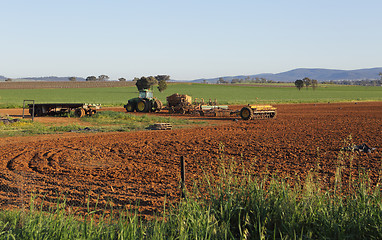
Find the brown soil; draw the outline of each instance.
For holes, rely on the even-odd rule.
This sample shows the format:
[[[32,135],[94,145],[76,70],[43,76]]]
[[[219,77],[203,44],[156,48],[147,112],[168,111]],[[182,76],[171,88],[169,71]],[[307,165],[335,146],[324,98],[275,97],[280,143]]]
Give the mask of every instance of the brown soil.
[[[179,181],[180,177],[179,162],[181,155],[186,158],[187,186],[192,186],[195,179],[202,175],[203,171],[214,173],[219,165],[219,157],[223,155],[227,159],[247,165],[251,164],[253,174],[258,175],[271,174],[284,178],[291,184],[302,183],[310,170],[317,171],[324,186],[332,186],[334,182],[336,166],[343,166],[343,184],[347,185],[350,171],[355,177],[362,171],[368,173],[373,185],[378,181],[381,168],[382,138],[382,102],[357,103],[305,104],[278,105],[277,119],[244,121],[220,120],[221,125],[166,131],[143,131],[127,133],[75,133],[49,136],[4,138],[0,140],[0,204],[3,208],[28,206],[32,191],[38,196],[43,196],[46,203],[55,203],[60,193],[66,196],[68,205],[73,206],[75,210],[82,211],[89,199],[92,207],[105,208],[111,200],[115,208],[134,207],[139,201],[139,209],[142,215],[150,215],[163,208],[164,200],[176,202],[179,198]],[[354,144],[364,143],[376,149],[370,153],[358,153],[352,163],[348,161],[340,162],[338,157],[344,142],[351,134]],[[216,118],[213,123],[219,122]]]

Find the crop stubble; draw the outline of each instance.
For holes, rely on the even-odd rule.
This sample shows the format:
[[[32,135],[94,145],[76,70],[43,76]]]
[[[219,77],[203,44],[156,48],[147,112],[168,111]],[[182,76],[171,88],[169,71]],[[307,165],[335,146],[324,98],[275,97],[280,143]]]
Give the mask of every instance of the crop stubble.
[[[362,103],[301,104],[279,105],[277,119],[243,121],[221,120],[224,124],[213,126],[167,131],[145,131],[126,133],[90,134],[74,134],[67,137],[53,136],[39,140],[6,143],[2,140],[0,152],[0,203],[2,208],[18,208],[29,205],[31,192],[36,195],[38,200],[44,198],[45,203],[55,203],[60,194],[66,196],[67,204],[80,211],[84,211],[88,200],[91,207],[105,208],[110,201],[115,208],[134,207],[139,201],[139,209],[142,215],[149,215],[162,210],[164,201],[178,201],[180,192],[179,187],[180,174],[179,165],[180,155],[186,158],[187,187],[193,186],[194,180],[202,176],[203,171],[214,173],[220,164],[219,157],[224,156],[226,162],[235,161],[240,165],[249,166],[254,176],[273,175],[283,178],[292,185],[302,183],[310,170],[317,172],[322,183],[326,186],[333,186],[340,149],[344,146],[343,141],[351,135],[355,144],[365,143],[376,149],[370,153],[357,153],[350,170],[350,161],[342,162],[343,172],[343,186],[349,179],[349,171],[355,177],[361,172],[367,172],[373,184],[377,183],[381,169],[382,137],[382,102]]]

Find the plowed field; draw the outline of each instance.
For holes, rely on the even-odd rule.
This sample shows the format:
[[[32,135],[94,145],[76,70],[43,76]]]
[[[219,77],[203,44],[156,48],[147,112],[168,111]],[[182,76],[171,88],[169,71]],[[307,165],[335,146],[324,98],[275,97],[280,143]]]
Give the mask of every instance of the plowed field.
[[[331,186],[334,181],[336,166],[343,167],[343,182],[347,183],[350,170],[355,177],[360,172],[367,172],[374,185],[378,181],[382,160],[382,102],[363,103],[298,104],[290,105],[278,105],[277,119],[244,121],[220,120],[222,124],[212,126],[168,131],[145,131],[126,133],[83,134],[58,135],[23,138],[1,139],[0,160],[0,204],[2,208],[28,206],[31,192],[47,203],[55,203],[58,197],[66,196],[68,205],[81,211],[89,200],[93,208],[97,202],[99,208],[104,208],[110,200],[116,208],[135,206],[139,201],[139,209],[143,215],[150,215],[154,212],[162,209],[164,200],[176,202],[179,198],[179,181],[180,177],[179,158],[184,155],[186,162],[187,186],[191,186],[196,178],[202,175],[204,171],[215,172],[220,162],[220,157],[246,165],[252,165],[253,175],[262,175],[269,174],[285,178],[291,185],[303,182],[308,172],[312,170],[318,172],[321,180],[327,186]],[[369,147],[377,148],[370,153],[358,153],[352,163],[338,160],[340,150],[344,145],[344,140],[351,135],[354,144],[366,143]]]

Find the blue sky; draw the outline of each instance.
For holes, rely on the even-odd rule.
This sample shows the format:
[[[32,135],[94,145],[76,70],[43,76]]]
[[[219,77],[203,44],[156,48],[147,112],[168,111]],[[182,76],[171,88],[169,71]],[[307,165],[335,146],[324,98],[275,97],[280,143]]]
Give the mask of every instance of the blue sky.
[[[349,1],[337,0],[304,1],[300,0],[257,0],[216,1],[150,0],[132,1],[124,0],[0,0],[0,74],[10,78],[33,76],[73,76],[84,77],[105,74],[114,79],[123,77],[129,80],[135,77],[163,74],[169,74],[172,79],[181,80],[264,73],[276,73],[298,68],[358,69],[382,66],[382,1],[378,0]]]

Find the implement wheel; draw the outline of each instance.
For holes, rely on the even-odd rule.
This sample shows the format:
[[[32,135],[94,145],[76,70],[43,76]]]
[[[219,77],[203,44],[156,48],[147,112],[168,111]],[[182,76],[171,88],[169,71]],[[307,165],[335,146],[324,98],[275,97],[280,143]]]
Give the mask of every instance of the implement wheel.
[[[37,117],[41,117],[42,115],[42,109],[38,107],[34,109],[34,116]],[[32,116],[32,113],[31,114]]]
[[[77,108],[76,110],[75,108],[74,114],[75,116],[80,118],[84,116],[85,116],[86,112],[85,113],[85,109],[81,108]]]
[[[275,113],[277,112],[273,112],[271,113],[270,114],[270,118],[275,118],[277,114]]]
[[[249,107],[243,107],[240,112],[240,115],[243,120],[250,120],[253,116],[253,112],[251,108]]]
[[[156,99],[153,104],[152,112],[153,110],[153,112],[157,112],[161,111],[161,110],[163,106],[162,102],[160,100]]]
[[[96,110],[92,109],[88,109],[90,110],[86,111],[86,115],[91,116],[95,114],[96,112]]]

